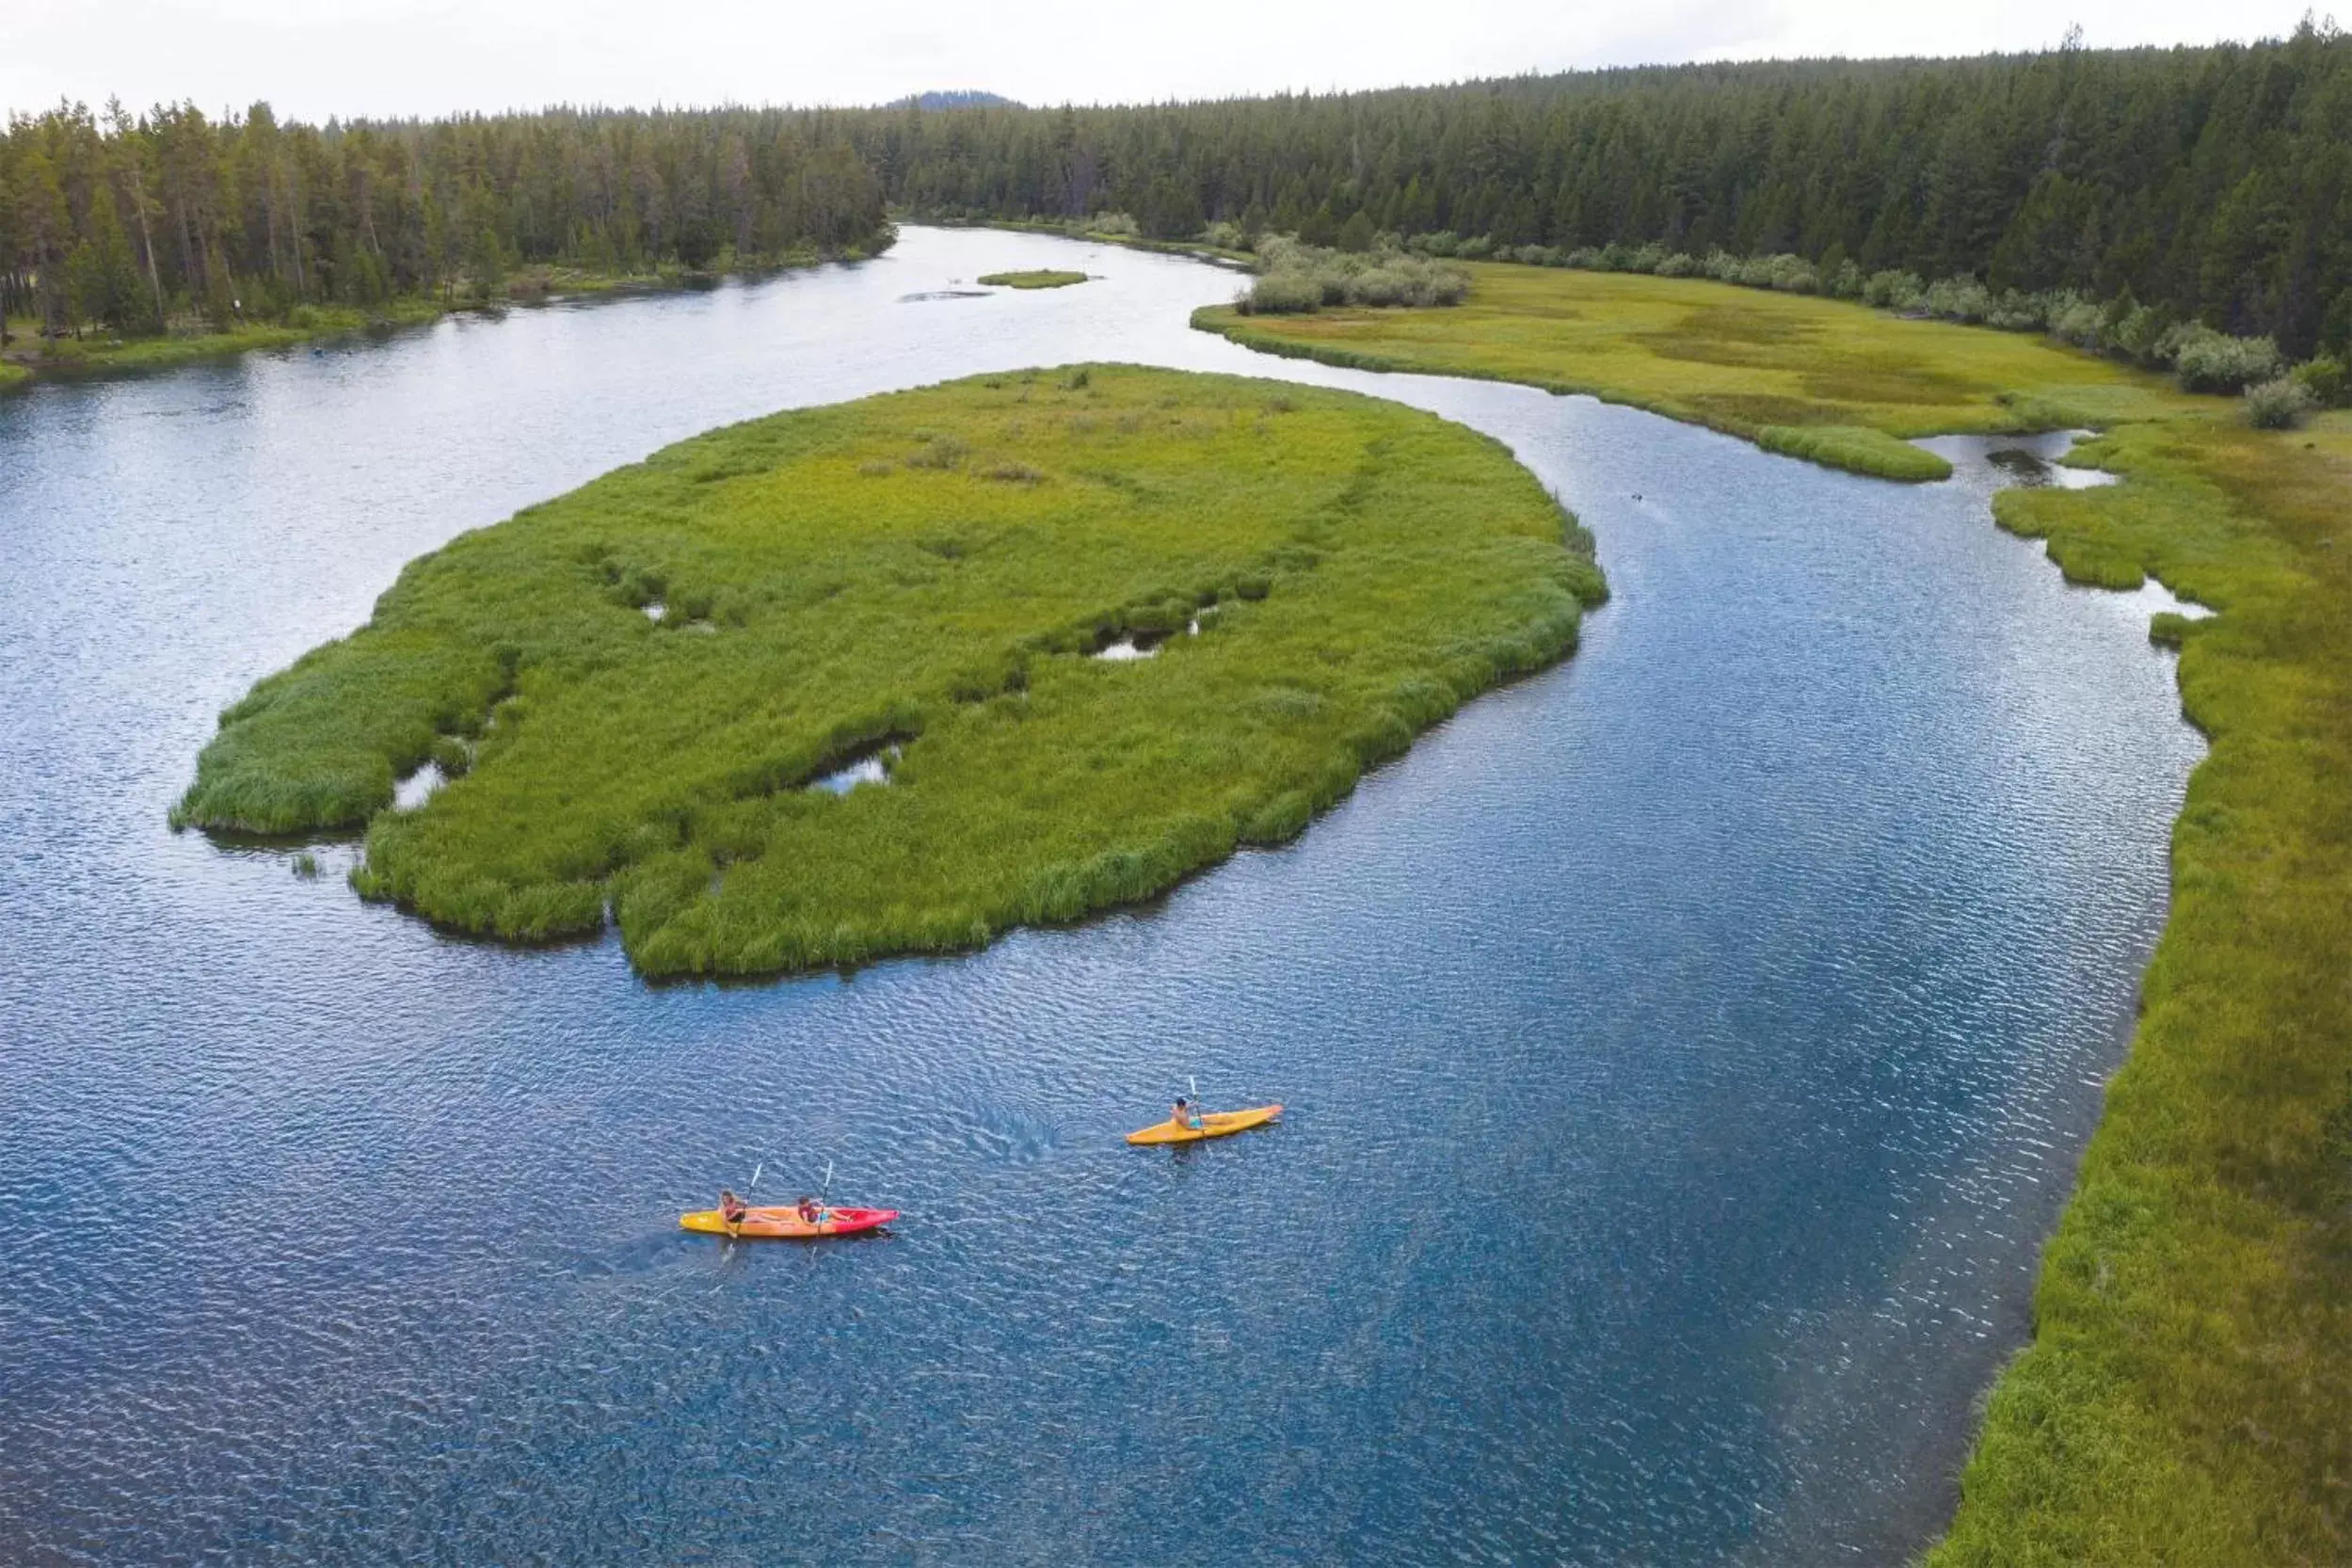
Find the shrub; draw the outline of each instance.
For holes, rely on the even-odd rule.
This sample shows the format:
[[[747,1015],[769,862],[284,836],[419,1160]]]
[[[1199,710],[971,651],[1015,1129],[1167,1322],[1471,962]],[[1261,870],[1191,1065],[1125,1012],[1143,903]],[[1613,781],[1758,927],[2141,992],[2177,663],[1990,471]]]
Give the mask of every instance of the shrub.
[[[1701,270],[1701,264],[1698,260],[1684,252],[1675,252],[1663,258],[1656,270],[1657,276],[1669,278],[1683,278],[1692,276]]]
[[[1140,236],[1140,227],[1132,216],[1123,212],[1110,211],[1096,214],[1086,222],[1087,231],[1098,234],[1130,238]]]
[[[1323,300],[1321,285],[1312,275],[1296,269],[1264,273],[1236,302],[1244,313],[1294,313],[1320,310]]]
[[[1905,312],[1919,309],[1924,301],[1925,287],[1918,275],[1908,271],[1886,269],[1872,274],[1863,282],[1861,296],[1865,303],[1875,307]]]
[[[2315,405],[2323,407],[2341,407],[2352,396],[2352,374],[2342,360],[2333,357],[2322,356],[2296,366],[2292,374],[2295,379],[2310,395]]]
[[[2279,377],[2284,367],[2276,344],[2269,338],[2237,338],[2194,324],[2173,329],[2158,344],[2157,358],[2170,361],[2182,387],[2186,391],[2229,393]]]
[[[1985,324],[1998,329],[2013,331],[2031,331],[2042,329],[2049,321],[2052,296],[2024,293],[2013,289],[2005,292],[1992,303],[1984,315]]]
[[[2248,388],[2244,393],[2246,417],[2249,424],[2259,429],[2290,429],[2299,426],[2311,411],[2314,401],[2312,394],[2301,382],[2290,376],[2279,376]]]
[[[2107,332],[2108,345],[2137,361],[2148,362],[2158,360],[2158,349],[2168,331],[2168,316],[2156,307],[2136,306],[2123,312]]]
[[[1988,290],[1975,279],[1962,276],[1940,280],[1927,288],[1922,303],[1928,313],[1939,318],[1967,324],[1982,323],[1993,310],[1993,301]]]
[[[2062,295],[2053,305],[2048,316],[2048,328],[2055,337],[2077,346],[2093,349],[2105,346],[2105,313],[2096,305],[2071,295]]]
[[[904,460],[908,468],[946,471],[958,467],[969,453],[966,443],[952,435],[922,440],[919,449]]]
[[[1259,252],[1265,271],[1236,305],[1244,313],[1298,313],[1343,303],[1368,306],[1439,306],[1456,304],[1467,292],[1469,276],[1461,269],[1399,248],[1386,248],[1357,255],[1304,245],[1293,239],[1271,239],[1261,243]]]

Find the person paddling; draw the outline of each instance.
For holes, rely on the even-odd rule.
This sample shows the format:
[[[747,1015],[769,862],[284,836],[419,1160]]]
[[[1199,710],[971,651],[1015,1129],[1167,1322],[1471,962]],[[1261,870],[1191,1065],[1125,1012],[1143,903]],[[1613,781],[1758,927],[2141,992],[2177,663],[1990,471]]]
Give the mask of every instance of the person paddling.
[[[1202,1123],[1199,1113],[1184,1096],[1178,1096],[1175,1102],[1171,1119],[1179,1126],[1197,1130],[1201,1128]]]
[[[814,1225],[820,1224],[825,1211],[808,1196],[805,1194],[799,1198],[796,1207],[796,1212],[803,1223]]]
[[[748,1212],[746,1205],[730,1191],[723,1188],[719,1201],[719,1215],[728,1228],[730,1235],[737,1234]]]

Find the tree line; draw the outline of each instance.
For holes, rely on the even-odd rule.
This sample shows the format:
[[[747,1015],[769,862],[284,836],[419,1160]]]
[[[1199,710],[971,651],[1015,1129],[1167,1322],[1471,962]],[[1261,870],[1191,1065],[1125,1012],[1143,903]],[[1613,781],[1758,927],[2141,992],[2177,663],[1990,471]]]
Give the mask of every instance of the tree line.
[[[571,110],[386,122],[281,123],[265,104],[216,119],[187,103],[133,115],[116,102],[100,116],[71,103],[37,116],[12,116],[0,143],[0,316],[29,317],[49,333],[99,325],[129,334],[200,321],[224,329],[241,321],[284,319],[314,305],[371,308],[414,295],[495,294],[517,267],[560,264],[600,275],[754,266],[882,248],[890,236],[880,184],[832,115],[820,111],[735,109],[694,112]]]
[[[552,111],[422,121],[280,123],[265,105],[215,120],[189,104],[95,115],[76,104],[10,120],[0,145],[0,309],[56,331],[88,322],[134,332],[179,320],[282,317],[311,303],[367,306],[427,290],[491,292],[517,266],[567,265],[600,273],[754,265],[886,245],[886,204],[922,217],[1037,219],[1128,216],[1156,239],[1293,234],[1304,244],[1364,253],[1381,238],[1425,254],[1544,259],[1654,248],[1665,257],[1796,258],[1823,280],[1888,274],[1981,285],[1992,296],[2079,297],[2276,344],[2291,358],[2352,352],[2352,40],[2309,21],[2287,39],[2248,45],[2098,52],[2078,47],[1957,60],[1802,61],[1619,70],[1380,91],[1122,107],[898,106],[864,110]]]
[[[2344,352],[2352,336],[2352,45],[2334,26],[2305,24],[2290,38],[2249,45],[2093,52],[2074,40],[2049,52],[1953,60],[1805,61],[1616,70],[1410,89],[1128,107],[860,110],[842,121],[895,206],[918,216],[969,218],[1077,217],[1110,211],[1132,215],[1146,236],[1186,239],[1217,223],[1362,251],[1379,236],[1450,235],[1460,255],[1656,245],[1669,254],[1800,257],[1825,278],[1856,269],[1977,281],[1992,291],[2120,298],[2231,334],[2270,336],[2291,356]]]

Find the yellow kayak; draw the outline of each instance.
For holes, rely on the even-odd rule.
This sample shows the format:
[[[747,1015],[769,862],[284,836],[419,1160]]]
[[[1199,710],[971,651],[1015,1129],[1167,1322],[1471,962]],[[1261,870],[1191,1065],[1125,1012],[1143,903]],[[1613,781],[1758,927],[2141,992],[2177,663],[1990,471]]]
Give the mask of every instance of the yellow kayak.
[[[1273,1104],[1238,1111],[1202,1114],[1197,1126],[1176,1122],[1173,1118],[1126,1135],[1129,1144],[1160,1144],[1187,1143],[1225,1136],[1277,1121],[1283,1110],[1283,1105]]]

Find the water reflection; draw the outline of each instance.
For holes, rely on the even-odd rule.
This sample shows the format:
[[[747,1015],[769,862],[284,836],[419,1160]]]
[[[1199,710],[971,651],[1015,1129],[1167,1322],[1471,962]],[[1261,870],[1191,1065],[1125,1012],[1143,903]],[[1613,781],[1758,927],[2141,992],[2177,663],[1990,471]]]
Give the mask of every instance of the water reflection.
[[[2010,486],[2074,489],[2098,488],[2118,483],[2118,475],[2092,467],[2070,465],[2061,461],[2075,445],[2096,433],[2078,429],[2023,435],[1956,435],[1925,439],[1913,443],[1944,456],[1955,465],[1957,481],[1992,488]]]
[[[890,743],[861,754],[839,767],[812,780],[808,787],[810,791],[840,795],[862,786],[887,784],[889,780],[889,769],[902,754],[903,746],[897,743]]]
[[[420,808],[447,782],[444,771],[438,762],[429,761],[395,782],[392,810],[407,811]]]

